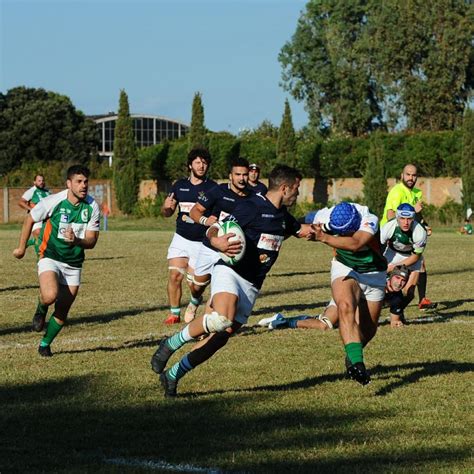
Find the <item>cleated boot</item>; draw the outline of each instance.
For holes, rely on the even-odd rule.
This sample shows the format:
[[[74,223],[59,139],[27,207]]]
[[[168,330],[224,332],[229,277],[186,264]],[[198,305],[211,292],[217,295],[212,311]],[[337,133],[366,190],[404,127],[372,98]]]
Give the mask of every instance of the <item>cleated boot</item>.
[[[37,332],[41,332],[43,329],[45,325],[46,315],[37,310],[34,315],[32,321],[32,327],[33,331]]]
[[[363,362],[358,362],[358,363],[347,366],[347,373],[350,378],[358,382],[362,385],[367,385],[371,381],[369,373],[367,371]],[[346,361],[346,367],[348,364],[346,359]]]
[[[51,352],[50,346],[41,346],[41,344],[38,348],[38,352],[40,356],[45,357],[52,357],[53,355],[52,350]]]
[[[161,374],[160,375],[160,382],[164,390],[164,396],[167,397],[176,397],[177,395],[177,385],[178,381],[176,380],[170,379],[167,375],[167,371],[166,371]]]
[[[180,316],[175,315],[171,313],[170,313],[166,319],[165,318],[164,324],[170,325],[175,324],[179,324],[180,322]]]
[[[158,347],[151,359],[152,370],[158,374],[162,373],[167,363],[173,352],[166,344],[167,338],[163,338],[160,342]]]

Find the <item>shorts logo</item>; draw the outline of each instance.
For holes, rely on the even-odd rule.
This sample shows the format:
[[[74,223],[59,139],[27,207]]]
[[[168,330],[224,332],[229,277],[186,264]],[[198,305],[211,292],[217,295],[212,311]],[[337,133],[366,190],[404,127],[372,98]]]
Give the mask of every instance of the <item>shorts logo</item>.
[[[81,212],[81,219],[83,222],[87,222],[88,218],[88,211],[87,209],[83,209]]]
[[[69,216],[65,214],[61,214],[60,217],[60,222],[65,223],[66,223],[70,220],[68,218]]]

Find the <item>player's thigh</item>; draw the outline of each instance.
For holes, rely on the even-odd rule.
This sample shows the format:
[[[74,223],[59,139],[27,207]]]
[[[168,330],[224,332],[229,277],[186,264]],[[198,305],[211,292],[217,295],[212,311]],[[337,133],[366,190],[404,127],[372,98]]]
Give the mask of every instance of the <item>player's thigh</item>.
[[[213,295],[212,300],[212,307],[214,311],[232,321],[233,321],[235,316],[238,303],[238,296],[232,293],[224,292],[220,292]]]
[[[338,309],[345,308],[345,309],[350,308],[355,311],[357,307],[360,298],[361,292],[358,282],[355,279],[346,277],[340,277],[333,280],[331,284],[332,294],[334,300]]]
[[[362,298],[359,304],[359,318],[360,324],[367,323],[375,324],[378,322],[383,304],[383,301],[372,301]]]

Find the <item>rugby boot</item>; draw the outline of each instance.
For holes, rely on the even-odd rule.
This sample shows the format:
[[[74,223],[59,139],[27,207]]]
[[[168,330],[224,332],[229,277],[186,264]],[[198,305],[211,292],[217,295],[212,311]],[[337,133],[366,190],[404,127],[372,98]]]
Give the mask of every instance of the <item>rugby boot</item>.
[[[429,300],[429,299],[425,297],[420,301],[419,306],[418,304],[420,310],[425,311],[423,310],[434,309],[438,306],[438,303],[434,303]]]
[[[41,313],[39,310],[36,310],[32,320],[32,329],[37,332],[41,332],[45,326],[46,314]]]
[[[162,373],[169,359],[174,352],[166,345],[167,338],[163,338],[160,342],[158,347],[151,359],[151,364],[152,370],[158,374]]]
[[[197,310],[202,301],[202,298],[200,298],[199,303],[200,304],[196,305],[190,301],[185,311],[184,316],[184,322],[186,323],[190,323],[195,318]]]
[[[265,325],[269,329],[274,329],[288,327],[288,321],[281,313],[277,313],[271,317],[261,319],[257,324],[260,326],[265,327]]]
[[[38,348],[38,352],[40,356],[45,357],[52,357],[53,355],[52,350],[51,352],[50,346],[41,346],[41,344]]]
[[[164,390],[164,396],[167,397],[176,397],[177,395],[177,385],[178,381],[170,378],[166,375],[168,371],[166,371],[161,374],[160,375],[160,382]]]
[[[171,313],[170,313],[166,319],[165,319],[164,323],[168,325],[176,324],[180,323],[180,316],[175,315]]]
[[[358,363],[347,366],[347,373],[350,378],[358,382],[362,385],[367,385],[371,381],[369,373],[367,371],[363,362],[358,362]],[[348,365],[346,359],[346,366]]]

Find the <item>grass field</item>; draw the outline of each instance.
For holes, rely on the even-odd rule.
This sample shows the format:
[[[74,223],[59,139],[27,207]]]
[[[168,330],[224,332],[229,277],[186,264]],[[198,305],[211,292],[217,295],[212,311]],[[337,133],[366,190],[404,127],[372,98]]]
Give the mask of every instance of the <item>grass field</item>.
[[[54,358],[42,359],[36,353],[40,335],[29,330],[38,292],[34,253],[30,250],[22,262],[10,257],[18,237],[18,228],[0,228],[0,355],[2,362],[0,394],[1,404],[0,473],[15,472],[246,472],[472,472],[473,420],[472,414],[474,281],[474,238],[443,232],[433,234],[426,252],[429,271],[428,296],[440,304],[436,313],[420,313],[415,305],[409,307],[407,315],[412,324],[397,330],[385,325],[386,309],[377,335],[365,352],[366,362],[372,373],[372,383],[364,388],[344,377],[344,356],[338,333],[297,330],[268,331],[254,326],[260,318],[282,310],[289,315],[320,312],[330,296],[328,271],[331,252],[325,245],[289,239],[265,284],[248,324],[221,352],[180,381],[178,399],[164,400],[157,376],[150,370],[149,360],[160,338],[177,330],[162,324],[166,314],[166,250],[172,234],[168,231],[143,231],[125,224],[122,229],[101,234],[97,248],[88,252],[81,289],[67,325],[52,346]]]

